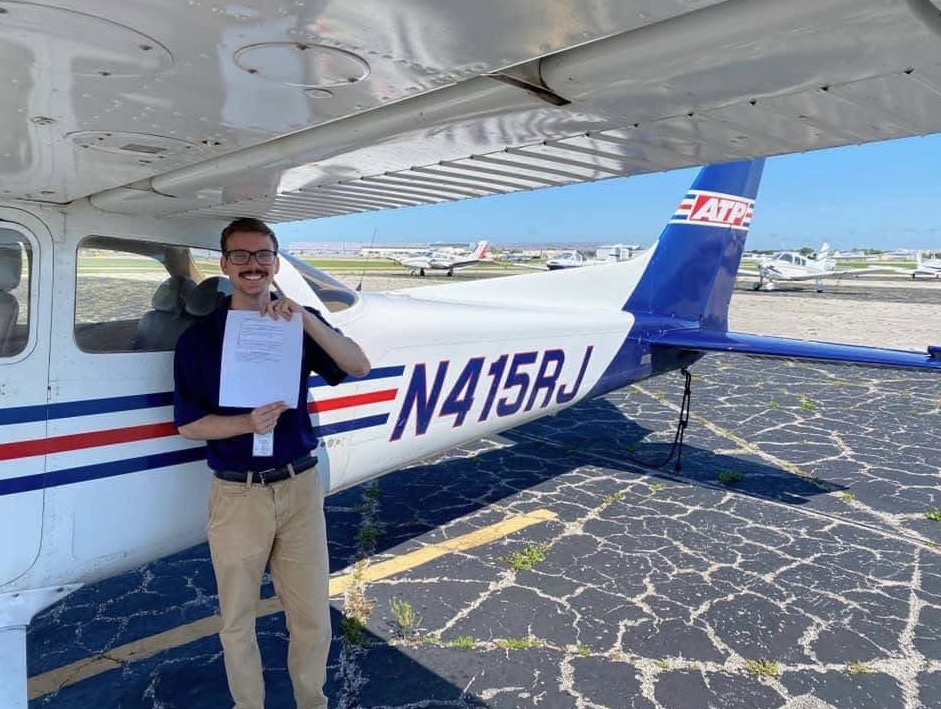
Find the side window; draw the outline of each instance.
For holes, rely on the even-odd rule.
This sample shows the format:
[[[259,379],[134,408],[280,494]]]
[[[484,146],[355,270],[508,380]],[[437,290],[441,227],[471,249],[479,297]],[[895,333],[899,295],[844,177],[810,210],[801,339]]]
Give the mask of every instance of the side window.
[[[356,292],[330,276],[306,263],[297,257],[282,251],[279,255],[282,260],[292,265],[299,273],[306,283],[330,312],[336,312],[344,310],[358,302],[359,298]]]
[[[24,350],[28,341],[30,326],[30,305],[32,262],[32,250],[29,242],[21,232],[10,229],[0,228],[0,357],[11,357],[19,354]]]
[[[204,277],[188,248],[148,241],[92,236],[82,241],[78,248],[77,261],[74,336],[80,350],[91,353],[107,353],[137,351],[172,351],[178,337],[197,317],[187,311],[187,303],[192,305],[197,285]]]

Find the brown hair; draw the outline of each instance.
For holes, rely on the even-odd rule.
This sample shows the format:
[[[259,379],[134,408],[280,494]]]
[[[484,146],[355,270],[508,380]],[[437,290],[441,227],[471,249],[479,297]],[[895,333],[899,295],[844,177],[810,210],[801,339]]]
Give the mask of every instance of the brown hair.
[[[278,251],[279,247],[278,241],[272,229],[260,219],[249,217],[242,217],[234,220],[230,223],[222,230],[220,242],[223,253],[227,251],[227,242],[230,235],[237,232],[250,233],[259,233],[267,235],[273,242],[274,246],[274,251]]]

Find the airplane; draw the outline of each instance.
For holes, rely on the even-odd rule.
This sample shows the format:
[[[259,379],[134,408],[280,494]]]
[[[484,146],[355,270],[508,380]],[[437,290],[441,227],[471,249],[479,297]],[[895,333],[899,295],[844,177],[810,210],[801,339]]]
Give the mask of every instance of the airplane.
[[[173,342],[189,322],[216,307],[226,284],[213,269],[220,228],[235,216],[258,216],[271,224],[498,195],[708,164],[654,246],[635,260],[583,269],[430,286],[407,293],[361,294],[282,253],[277,290],[315,308],[365,346],[373,373],[330,390],[313,378],[311,414],[322,438],[320,473],[332,493],[470,440],[512,427],[638,380],[683,368],[714,351],[939,370],[938,349],[920,353],[765,338],[727,332],[727,307],[763,163],[752,158],[941,132],[941,68],[936,55],[941,22],[930,0],[667,0],[555,0],[545,3],[260,2],[211,5],[180,0],[66,0],[58,3],[0,0],[0,117],[0,507],[0,565],[0,707],[26,708],[26,627],[34,615],[81,587],[202,541],[208,481],[202,446],[178,437],[171,420]]]
[[[549,271],[581,267],[589,265],[594,265],[602,263],[587,258],[578,251],[566,251],[556,257],[546,261],[546,267]]]
[[[788,251],[779,252],[770,257],[759,259],[758,264],[759,279],[753,286],[754,290],[774,290],[776,282],[813,282],[817,293],[824,292],[824,280],[877,274],[898,273],[899,269],[895,267],[870,266],[859,268],[836,269],[836,260],[830,256],[830,247],[825,241],[815,256],[806,256],[798,252]]]
[[[598,265],[605,263],[616,263],[631,258],[639,249],[618,244],[607,248],[607,255],[603,258],[588,258],[578,251],[567,251],[546,262],[546,268],[551,271],[585,266]]]
[[[311,377],[311,416],[322,439],[319,470],[332,493],[461,444],[524,423],[647,378],[689,367],[709,351],[922,369],[941,373],[941,350],[922,353],[757,336],[727,331],[729,305],[764,163],[760,159],[704,167],[653,247],[634,260],[554,273],[531,273],[503,278],[415,288],[405,293],[357,293],[286,253],[276,280],[277,291],[328,313],[333,321],[362,344],[374,363],[371,374],[331,389],[318,377]],[[172,423],[171,348],[186,324],[218,307],[227,288],[224,277],[209,274],[209,233],[198,242],[177,224],[150,223],[148,234],[133,237],[85,236],[86,224],[74,238],[76,248],[59,256],[78,273],[74,306],[50,312],[52,289],[37,288],[53,269],[39,257],[49,245],[38,221],[23,215],[0,226],[3,258],[0,282],[9,294],[28,267],[29,292],[20,291],[31,313],[49,323],[49,330],[22,326],[19,317],[3,341],[4,350],[20,358],[14,368],[25,376],[3,380],[9,401],[0,412],[2,529],[19,543],[5,546],[1,557],[0,652],[16,661],[0,666],[3,707],[25,707],[25,627],[32,614],[81,586],[202,541],[209,478],[202,444],[178,437]],[[144,261],[167,278],[116,278],[105,267],[117,257]],[[138,320],[112,318],[113,299],[132,300],[152,291],[151,308]],[[97,217],[96,230],[110,232],[124,221]],[[710,219],[692,219],[687,200],[710,212]],[[424,325],[419,333],[407,326],[418,318]],[[74,302],[60,290],[62,302]]]
[[[935,252],[924,252],[920,250],[916,252],[916,262],[915,269],[909,273],[914,280],[918,276],[927,276],[937,278],[941,278],[941,257]]]
[[[429,270],[445,270],[447,276],[453,276],[455,269],[478,264],[485,256],[488,246],[488,241],[480,240],[470,254],[462,256],[440,251],[428,251],[414,255],[392,258],[395,262],[409,269],[410,273],[424,277]]]

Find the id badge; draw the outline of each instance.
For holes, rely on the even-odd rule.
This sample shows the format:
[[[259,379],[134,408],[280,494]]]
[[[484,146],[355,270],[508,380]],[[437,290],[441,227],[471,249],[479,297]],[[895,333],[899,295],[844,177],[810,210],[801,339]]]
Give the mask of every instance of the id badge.
[[[273,454],[273,448],[274,432],[272,431],[266,434],[259,434],[255,433],[253,436],[253,456],[258,457],[271,457]]]

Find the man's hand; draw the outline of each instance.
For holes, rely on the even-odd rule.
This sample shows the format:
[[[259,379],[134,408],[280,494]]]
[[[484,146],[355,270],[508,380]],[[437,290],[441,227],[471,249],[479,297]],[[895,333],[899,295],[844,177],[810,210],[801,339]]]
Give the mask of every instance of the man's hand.
[[[282,297],[267,303],[261,311],[262,316],[266,315],[274,319],[280,318],[290,321],[294,313],[303,313],[303,308],[295,302],[286,297]]]
[[[255,433],[260,434],[266,434],[273,430],[281,413],[291,408],[286,404],[279,401],[256,408],[252,410],[250,416],[252,425]]]

